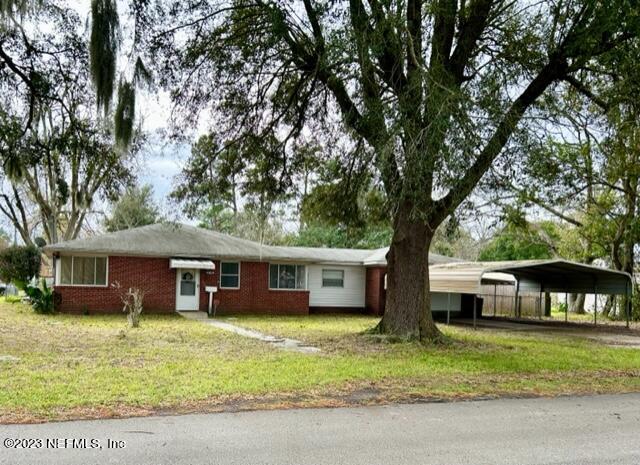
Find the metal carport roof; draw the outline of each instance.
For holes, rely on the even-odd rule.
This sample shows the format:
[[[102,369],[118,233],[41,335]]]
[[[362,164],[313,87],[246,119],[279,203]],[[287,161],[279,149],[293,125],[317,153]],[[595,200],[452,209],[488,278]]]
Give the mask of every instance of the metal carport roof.
[[[513,284],[518,283],[519,290],[523,292],[553,292],[615,294],[630,294],[632,289],[631,284],[631,277],[628,273],[562,260],[525,260],[521,261],[489,262],[465,262],[434,265],[430,266],[430,290],[438,292],[469,293],[474,294],[481,293],[481,284],[508,283]]]
[[[525,260],[523,261],[488,262],[470,262],[452,263],[430,266],[429,270],[431,291],[451,293],[480,294],[482,284],[515,284],[515,301],[518,308],[518,292],[547,292],[631,295],[632,291],[632,278],[628,273],[562,260]],[[476,326],[477,299],[473,301],[473,315],[474,329]],[[628,326],[629,322],[630,308],[626,312]],[[597,317],[597,310],[594,314],[594,325]],[[629,299],[626,305],[630,305]]]

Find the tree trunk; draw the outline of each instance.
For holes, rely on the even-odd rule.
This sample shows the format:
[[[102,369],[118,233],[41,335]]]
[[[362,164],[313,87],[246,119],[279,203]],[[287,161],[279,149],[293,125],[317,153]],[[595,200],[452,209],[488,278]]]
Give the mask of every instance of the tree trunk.
[[[585,302],[585,294],[569,294],[569,312],[577,314],[585,314],[584,304]]]
[[[545,292],[547,293],[544,293],[544,308],[543,306],[544,312],[544,316],[546,317],[550,317],[551,315],[551,306],[552,308],[551,301],[551,295],[549,292]]]
[[[605,317],[609,317],[613,309],[615,296],[609,295],[608,296],[607,294],[605,303],[602,309],[602,315]]]
[[[433,229],[423,223],[409,219],[409,208],[405,207],[397,214],[392,242],[387,258],[387,286],[385,312],[378,328],[382,333],[409,339],[416,339],[422,341],[437,342],[442,340],[443,336],[434,323],[431,312],[429,285],[429,266],[428,251],[433,235]]]

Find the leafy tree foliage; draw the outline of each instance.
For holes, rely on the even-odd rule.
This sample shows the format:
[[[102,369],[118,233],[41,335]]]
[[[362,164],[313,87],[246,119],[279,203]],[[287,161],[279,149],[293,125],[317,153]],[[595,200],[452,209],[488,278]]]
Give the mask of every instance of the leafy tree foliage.
[[[75,53],[81,41],[84,46],[84,37],[80,37],[82,31],[74,37],[67,35],[70,30],[78,28],[77,13],[62,0],[39,0],[35,1],[5,0],[0,3],[0,34],[5,36],[0,42],[0,57],[7,66],[8,70],[25,89],[24,95],[28,101],[29,117],[24,123],[23,134],[37,121],[39,108],[53,98],[49,88],[58,83],[53,77],[38,66],[44,61],[55,61],[60,57]],[[126,20],[133,23],[131,37],[126,37],[132,46],[126,55],[130,62],[118,68],[118,56],[123,40],[116,0],[91,0],[90,31],[88,53],[91,59],[82,64],[82,70],[90,72],[92,82],[96,91],[96,107],[103,112],[105,117],[113,113],[116,139],[121,148],[128,148],[133,140],[136,88],[151,83],[151,76],[137,52],[141,32],[140,27],[148,18],[147,1],[132,0]],[[26,46],[26,56],[16,56],[14,47],[4,48],[5,38],[22,37]],[[31,46],[33,32],[41,32],[50,30],[47,47]],[[116,81],[119,81],[116,112],[110,113]],[[65,111],[73,110],[68,106]]]
[[[445,221],[437,230],[434,236],[430,251],[443,255],[471,261],[477,260],[479,255],[482,244],[482,240],[476,239],[459,220],[457,215],[454,214]]]
[[[191,154],[177,180],[177,186],[169,197],[183,204],[184,210],[190,218],[199,218],[207,227],[218,230],[231,230],[239,232],[242,237],[261,231],[266,235],[273,236],[269,222],[278,206],[292,197],[290,191],[293,180],[293,169],[284,167],[288,162],[285,154],[279,146],[278,140],[274,134],[267,138],[247,137],[240,143],[221,143],[212,135],[204,135],[193,145]],[[244,203],[244,216],[240,218],[240,198]],[[266,238],[259,233],[255,240],[262,241]],[[250,227],[247,231],[241,231],[240,224]],[[257,230],[251,227],[255,223]]]
[[[311,224],[305,226],[295,234],[289,235],[285,241],[287,245],[311,247],[357,248],[362,249],[373,249],[385,247],[389,245],[392,233],[391,226],[373,226],[348,230],[340,226],[324,224]]]
[[[105,221],[105,229],[110,232],[133,228],[157,223],[160,219],[159,209],[153,198],[153,190],[151,185],[145,185],[141,187],[135,187],[129,188],[119,200],[113,205],[113,209],[110,216]]]
[[[229,209],[214,205],[207,210],[203,210],[200,220],[199,226],[246,239],[272,245],[280,245],[286,243],[286,235],[283,223],[283,215],[278,211],[271,212],[265,219],[263,212],[257,210],[255,206],[249,204],[245,208],[235,212]]]
[[[213,135],[206,135],[200,137],[192,147],[191,154],[177,180],[176,187],[170,195],[172,199],[182,203],[186,214],[192,218],[196,218],[215,206],[223,210],[227,208],[231,209],[234,214],[238,212],[238,199],[242,172],[245,167],[236,147],[222,146]]]
[[[524,231],[520,228],[512,226],[508,226],[495,236],[487,246],[481,250],[478,258],[482,261],[518,260],[537,259],[549,259],[555,256],[555,249],[557,238],[556,224],[549,222],[545,222],[535,225],[530,225]],[[538,226],[535,229],[530,226]]]
[[[75,238],[79,234],[97,199],[112,199],[118,196],[123,186],[131,182],[130,162],[137,146],[126,152],[115,147],[113,136],[95,116],[96,98],[90,90],[88,46],[83,36],[83,23],[76,12],[57,2],[42,2],[37,15],[27,15],[22,23],[14,22],[0,30],[0,163],[2,167],[0,210],[16,228],[25,244],[31,244],[34,230],[41,230],[48,243]]]
[[[440,339],[429,310],[427,251],[437,228],[471,192],[520,126],[524,114],[544,116],[549,109],[536,105],[550,88],[561,85],[583,85],[582,76],[597,73],[588,66],[592,60],[617,50],[638,36],[638,6],[627,0],[577,2],[477,0],[461,3],[454,0],[390,2],[355,0],[340,2],[238,0],[201,3],[174,3],[164,11],[175,25],[157,32],[153,51],[169,51],[162,65],[164,83],[172,88],[174,97],[186,120],[197,118],[201,109],[212,106],[220,110],[216,125],[228,140],[263,136],[277,130],[283,147],[309,127],[318,133],[342,131],[342,137],[365,147],[353,154],[370,165],[383,184],[393,216],[394,235],[390,249],[386,313],[378,329],[384,332],[422,339]]]
[[[39,275],[41,260],[41,252],[36,246],[12,246],[0,251],[0,279],[7,283],[14,283],[19,289],[24,289],[30,280]]]

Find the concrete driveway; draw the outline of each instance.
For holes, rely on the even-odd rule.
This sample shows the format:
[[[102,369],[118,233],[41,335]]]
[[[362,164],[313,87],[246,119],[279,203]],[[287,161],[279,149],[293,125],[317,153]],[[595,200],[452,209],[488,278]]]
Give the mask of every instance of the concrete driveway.
[[[636,329],[629,330],[622,326],[607,325],[593,326],[588,323],[571,323],[566,325],[559,321],[513,320],[486,318],[476,320],[477,329],[491,329],[504,330],[512,332],[521,332],[534,333],[540,335],[564,336],[569,337],[579,337],[589,339],[611,347],[623,347],[640,349],[640,332]],[[467,327],[473,326],[473,319],[453,319],[451,324]]]
[[[128,463],[140,465],[233,464],[253,465],[320,464],[339,465],[404,464],[515,464],[519,465],[540,464],[639,464],[640,457],[640,394],[571,398],[480,401],[436,404],[396,405],[360,408],[291,410],[139,418],[119,420],[89,421],[28,425],[0,426],[0,441],[28,440],[21,445],[34,447],[29,450],[8,448],[0,445],[0,464],[14,465],[29,464],[115,464]]]

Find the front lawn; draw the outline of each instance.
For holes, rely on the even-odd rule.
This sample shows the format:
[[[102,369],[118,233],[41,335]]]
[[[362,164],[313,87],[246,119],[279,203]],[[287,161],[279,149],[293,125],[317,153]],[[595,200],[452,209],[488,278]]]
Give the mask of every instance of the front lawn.
[[[453,343],[444,347],[426,347],[413,343],[387,344],[359,334],[376,323],[376,318],[348,316],[275,317],[239,317],[225,321],[276,335],[297,338],[321,348],[321,354],[287,352],[258,341],[237,336],[178,316],[143,316],[140,329],[127,330],[124,316],[35,315],[26,305],[0,302],[0,422],[147,414],[162,411],[177,412],[301,406],[321,406],[441,398],[449,399],[504,395],[550,395],[580,393],[640,391],[640,350],[608,347],[585,339],[547,335],[538,336],[498,331],[442,327]]]

